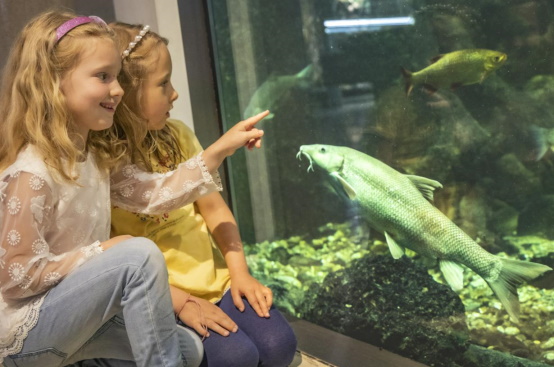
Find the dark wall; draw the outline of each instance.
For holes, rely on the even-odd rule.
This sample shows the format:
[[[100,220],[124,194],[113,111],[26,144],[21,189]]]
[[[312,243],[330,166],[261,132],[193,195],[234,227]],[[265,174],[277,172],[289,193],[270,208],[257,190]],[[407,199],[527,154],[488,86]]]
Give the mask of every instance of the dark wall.
[[[11,46],[16,36],[28,21],[40,13],[52,9],[65,9],[72,10],[79,14],[88,15],[96,15],[101,17],[107,22],[115,20],[115,14],[112,0],[99,0],[95,1],[83,0],[27,0],[23,1],[5,0],[0,0],[0,34],[3,34],[0,38],[0,68],[4,67]]]

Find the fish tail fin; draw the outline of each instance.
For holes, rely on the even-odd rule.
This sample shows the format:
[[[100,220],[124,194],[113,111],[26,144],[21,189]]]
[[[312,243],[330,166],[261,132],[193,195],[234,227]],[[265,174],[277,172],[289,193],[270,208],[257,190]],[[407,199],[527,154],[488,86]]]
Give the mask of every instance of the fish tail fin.
[[[517,323],[519,322],[519,308],[520,310],[517,288],[519,284],[532,280],[552,269],[546,265],[530,262],[501,258],[502,266],[499,276],[496,280],[487,282],[493,291],[502,303],[512,320]]]
[[[412,90],[413,90],[412,77],[412,72],[402,67],[401,68],[401,72],[405,82],[405,90],[406,96],[409,96]]]
[[[549,147],[547,136],[547,129],[535,125],[531,125],[530,130],[532,148],[530,156],[530,159],[537,161],[541,159],[546,153]]]
[[[310,64],[296,74],[297,81],[300,88],[306,89],[310,88],[311,85],[315,83],[316,75],[315,69],[313,65],[314,64]]]
[[[309,64],[299,72],[296,75],[297,78],[302,79],[306,79],[311,78],[314,74],[314,68],[313,64]]]

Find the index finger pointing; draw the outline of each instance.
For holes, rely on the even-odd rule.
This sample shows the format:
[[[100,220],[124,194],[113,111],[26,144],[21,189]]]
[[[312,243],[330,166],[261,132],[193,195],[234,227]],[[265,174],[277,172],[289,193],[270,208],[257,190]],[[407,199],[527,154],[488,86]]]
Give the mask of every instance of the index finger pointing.
[[[253,127],[253,126],[264,118],[268,116],[270,112],[271,111],[267,110],[265,111],[260,113],[245,120],[243,121],[245,122],[247,127],[249,128]]]

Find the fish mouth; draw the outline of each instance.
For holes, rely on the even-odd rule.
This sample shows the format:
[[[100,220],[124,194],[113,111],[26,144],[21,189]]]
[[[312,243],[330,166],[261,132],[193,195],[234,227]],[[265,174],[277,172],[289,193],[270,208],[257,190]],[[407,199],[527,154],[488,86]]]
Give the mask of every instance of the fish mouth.
[[[310,155],[302,150],[302,148],[301,147],[298,153],[297,152],[296,158],[299,160],[301,160],[302,156],[304,156],[308,159],[309,163],[307,170],[308,173],[311,169],[311,171],[314,172],[313,163],[313,161]]]

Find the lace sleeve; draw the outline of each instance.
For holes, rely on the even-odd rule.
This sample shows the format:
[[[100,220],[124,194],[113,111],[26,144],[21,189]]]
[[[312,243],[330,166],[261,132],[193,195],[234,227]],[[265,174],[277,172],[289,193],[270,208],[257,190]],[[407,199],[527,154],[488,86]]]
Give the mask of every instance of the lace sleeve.
[[[91,256],[102,251],[99,242],[83,247],[71,244],[68,238],[69,250],[64,251],[56,250],[61,246],[48,242],[49,234],[57,230],[56,223],[52,216],[56,205],[53,201],[53,197],[51,189],[43,178],[30,173],[22,172],[7,177],[0,184],[0,233],[2,240],[0,251],[0,289],[1,295],[6,302],[14,302],[20,299],[42,293],[54,286],[65,276]]]
[[[178,165],[175,170],[165,173],[147,173],[141,170],[135,165],[126,165],[119,170],[111,174],[111,194],[112,204],[128,211],[150,214],[159,214],[176,209],[193,202],[200,197],[214,191],[222,191],[219,173],[210,173],[205,165],[201,153],[196,156]]]

